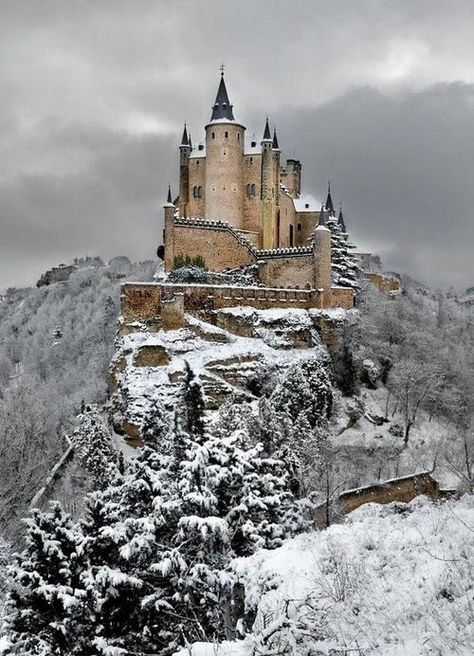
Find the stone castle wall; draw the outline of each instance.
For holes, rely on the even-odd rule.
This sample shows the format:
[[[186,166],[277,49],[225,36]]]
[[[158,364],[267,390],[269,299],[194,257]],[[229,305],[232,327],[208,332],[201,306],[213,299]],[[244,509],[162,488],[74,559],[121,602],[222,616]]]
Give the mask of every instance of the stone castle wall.
[[[314,287],[314,257],[312,247],[307,254],[292,257],[286,256],[263,258],[259,267],[259,278],[264,285],[276,287],[288,285],[297,286],[303,289],[307,288]]]
[[[206,157],[190,157],[188,165],[189,167],[189,187],[188,210],[188,217],[204,218],[205,214],[205,196],[206,174]],[[202,192],[200,197],[194,195],[194,188],[201,188]]]

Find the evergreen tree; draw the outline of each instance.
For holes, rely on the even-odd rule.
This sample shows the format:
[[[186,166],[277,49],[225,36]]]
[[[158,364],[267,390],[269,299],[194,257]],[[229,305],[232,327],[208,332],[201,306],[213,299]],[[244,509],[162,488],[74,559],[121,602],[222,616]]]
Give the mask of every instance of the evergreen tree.
[[[58,503],[53,503],[51,512],[45,513],[35,510],[31,519],[27,520],[27,529],[25,537],[26,547],[22,554],[16,556],[16,561],[10,572],[13,586],[7,601],[8,612],[7,633],[11,646],[6,654],[21,654],[25,656],[63,654],[77,655],[91,653],[87,648],[88,638],[84,627],[87,623],[85,600],[87,595],[82,580],[85,563],[81,548],[83,536],[79,526],[63,511]]]
[[[184,428],[189,434],[198,438],[204,436],[204,420],[205,404],[202,386],[187,362],[185,362],[185,375],[183,385],[183,394],[186,416]]]
[[[327,222],[327,226],[331,232],[332,275],[332,280],[335,285],[346,287],[350,287],[356,290],[360,288],[361,267],[351,253],[355,246],[349,242],[343,221],[330,216]]]
[[[293,364],[284,374],[270,397],[270,401],[277,411],[285,413],[294,423],[302,413],[304,413],[311,428],[331,417],[333,399],[332,386],[326,362],[318,358],[310,358],[310,359]]]
[[[73,434],[72,439],[83,465],[92,478],[94,488],[105,488],[110,482],[114,474],[118,459],[117,453],[112,443],[110,432],[102,416],[96,407],[90,407],[77,418],[77,426]]]
[[[155,398],[151,406],[144,419],[141,432],[141,436],[144,444],[156,450],[166,450],[167,446],[166,436],[169,430],[169,414],[159,398]]]

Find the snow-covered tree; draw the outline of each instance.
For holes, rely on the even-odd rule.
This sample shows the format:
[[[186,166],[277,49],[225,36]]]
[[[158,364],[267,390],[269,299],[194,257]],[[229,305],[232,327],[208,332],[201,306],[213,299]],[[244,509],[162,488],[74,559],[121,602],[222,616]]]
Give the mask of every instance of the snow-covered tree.
[[[327,362],[319,358],[314,357],[307,360],[297,362],[290,367],[282,377],[271,396],[270,401],[276,409],[287,414],[295,422],[301,413],[305,413],[308,423],[312,427],[329,418],[332,411],[333,395],[331,382]]]
[[[87,407],[84,413],[78,416],[76,429],[72,435],[72,439],[83,465],[92,478],[94,488],[104,488],[109,484],[114,474],[114,470],[118,460],[117,452],[112,443],[110,432],[104,418],[97,407]]]
[[[16,562],[11,568],[12,589],[7,600],[7,636],[11,646],[6,654],[21,654],[25,656],[63,654],[77,655],[88,653],[88,635],[84,628],[87,623],[86,592],[81,578],[85,567],[81,546],[83,539],[80,529],[56,502],[49,513],[34,511],[32,518],[27,521],[26,548],[22,555],[16,557]]]
[[[350,287],[356,290],[360,289],[361,268],[357,261],[351,252],[355,247],[348,239],[343,220],[330,216],[327,221],[327,226],[331,233],[332,276],[333,283],[339,286]]]
[[[190,366],[188,362],[185,362],[185,374],[183,384],[184,418],[184,428],[189,434],[196,437],[203,436],[204,432],[204,420],[205,404],[202,386]]]

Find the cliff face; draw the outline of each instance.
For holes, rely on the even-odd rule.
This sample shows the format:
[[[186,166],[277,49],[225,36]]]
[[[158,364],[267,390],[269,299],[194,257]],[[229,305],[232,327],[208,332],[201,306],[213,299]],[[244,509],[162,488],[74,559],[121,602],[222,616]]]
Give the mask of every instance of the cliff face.
[[[152,323],[128,322],[122,316],[116,350],[111,367],[110,386],[112,397],[112,419],[116,431],[125,434],[130,440],[138,440],[143,419],[154,399],[158,396],[171,410],[176,400],[176,393],[183,374],[184,366],[187,361],[203,383],[208,410],[216,409],[231,395],[250,401],[257,399],[254,382],[265,378],[265,370],[273,368],[284,369],[296,360],[306,358],[325,349],[325,343],[332,350],[339,350],[346,313],[342,310],[322,311],[318,310],[286,309],[259,310],[252,307],[233,307],[220,309],[206,315],[207,322],[196,316],[202,314],[198,309],[194,315],[185,313],[179,322],[170,320],[175,316],[169,307],[165,323],[162,316]]]

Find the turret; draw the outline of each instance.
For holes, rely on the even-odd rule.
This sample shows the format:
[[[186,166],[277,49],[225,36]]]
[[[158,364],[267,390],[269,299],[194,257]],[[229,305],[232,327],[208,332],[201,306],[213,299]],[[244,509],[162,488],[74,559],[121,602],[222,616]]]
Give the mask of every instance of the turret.
[[[326,226],[326,220],[324,206],[321,207],[318,225],[314,232],[313,250],[314,260],[314,282],[315,288],[323,290],[325,294],[330,294],[332,283],[331,258],[331,232]]]
[[[179,213],[181,217],[188,217],[189,189],[189,158],[192,148],[188,134],[186,124],[184,124],[183,134],[179,148],[180,156],[180,173],[179,196]]]
[[[167,201],[164,207],[164,218],[163,241],[165,248],[165,270],[168,271],[172,269],[174,261],[174,216],[176,209],[172,201],[171,187],[169,185],[168,192]]]
[[[274,142],[272,138],[267,117],[261,142],[261,149],[262,155],[261,164],[262,168],[261,173],[261,189],[262,233],[262,249],[274,249],[278,244],[276,243],[277,237],[275,234],[277,197],[279,192],[277,186],[276,163],[277,160],[276,153],[273,148]],[[279,150],[278,155],[279,160]]]
[[[227,221],[238,228],[243,228],[244,177],[244,143],[245,127],[234,120],[233,109],[229,99],[225,83],[223,69],[221,69],[221,77],[210,121],[206,126],[206,180],[204,197],[206,218],[210,220],[222,220]]]

